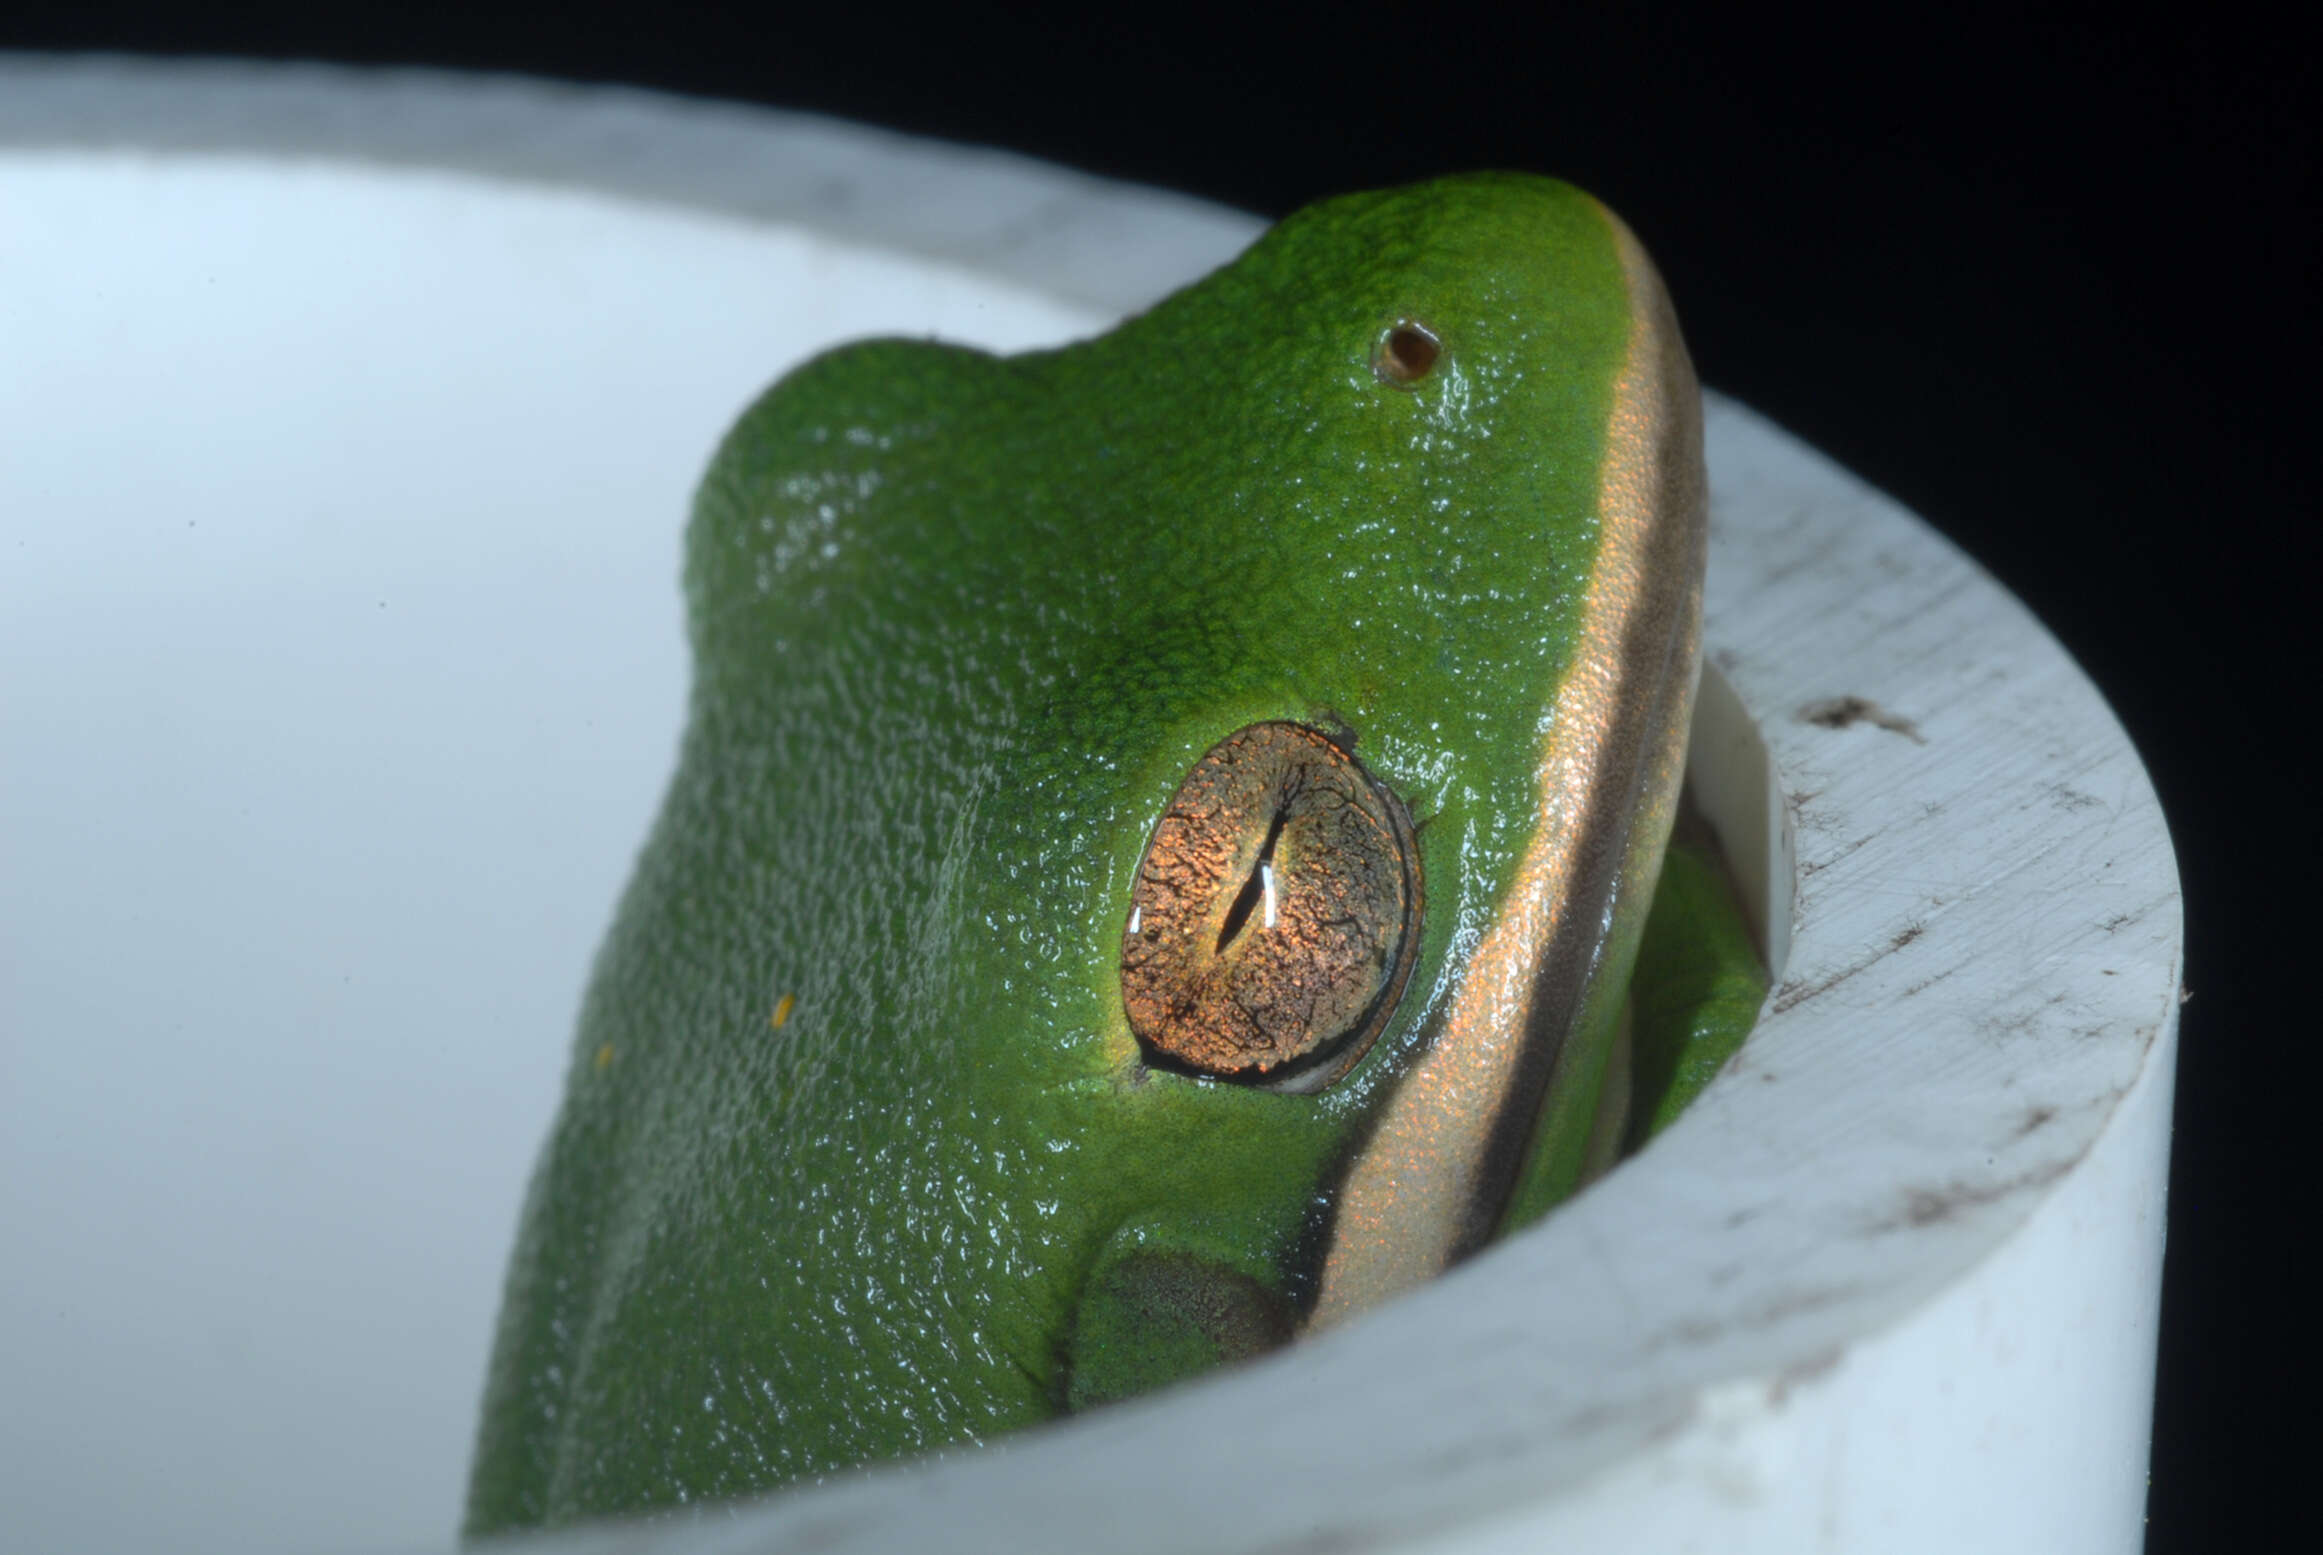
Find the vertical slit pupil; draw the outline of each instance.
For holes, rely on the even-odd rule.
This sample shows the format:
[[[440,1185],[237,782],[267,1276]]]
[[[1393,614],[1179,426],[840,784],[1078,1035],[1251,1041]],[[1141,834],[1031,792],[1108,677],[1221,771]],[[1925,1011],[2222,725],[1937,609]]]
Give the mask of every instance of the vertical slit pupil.
[[[1276,845],[1287,823],[1289,808],[1287,801],[1277,810],[1260,853],[1222,923],[1214,953],[1222,953],[1239,933],[1264,893],[1265,876],[1272,863]]]

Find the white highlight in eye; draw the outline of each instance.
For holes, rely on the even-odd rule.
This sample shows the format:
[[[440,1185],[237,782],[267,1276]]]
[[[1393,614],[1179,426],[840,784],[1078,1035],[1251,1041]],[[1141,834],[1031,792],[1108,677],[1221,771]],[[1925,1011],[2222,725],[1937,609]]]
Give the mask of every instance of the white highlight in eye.
[[[1142,915],[1142,905],[1133,906],[1132,916],[1128,926],[1128,934],[1133,936],[1139,933]]]
[[[1274,879],[1271,863],[1262,863],[1260,867],[1263,893],[1263,911],[1262,928],[1273,928],[1277,919],[1277,908]]]

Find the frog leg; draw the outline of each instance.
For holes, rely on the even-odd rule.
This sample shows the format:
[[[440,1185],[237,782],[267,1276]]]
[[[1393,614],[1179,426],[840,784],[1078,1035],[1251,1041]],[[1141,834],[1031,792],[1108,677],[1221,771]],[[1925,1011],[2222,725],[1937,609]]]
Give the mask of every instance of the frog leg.
[[[1728,1062],[1755,1023],[1768,991],[1768,976],[1721,859],[1707,836],[1687,836],[1683,827],[1668,847],[1654,902],[1641,939],[1631,986],[1634,1101],[1623,1149],[1632,1152],[1670,1124]]]
[[[1550,1083],[1549,1096],[1498,1231],[1502,1236],[1538,1218],[1668,1125],[1731,1057],[1755,1022],[1768,988],[1768,978],[1708,827],[1684,815],[1668,845],[1625,997],[1584,1013]]]
[[[1078,1303],[1066,1349],[1061,1406],[1070,1413],[1145,1393],[1269,1351],[1287,1342],[1295,1329],[1291,1302],[1253,1275],[1209,1251],[1143,1244],[1142,1237],[1118,1234],[1100,1255]]]
[[[1579,1186],[1585,1186],[1603,1174],[1626,1153],[1636,1089],[1634,1082],[1634,997],[1624,997],[1617,1030],[1607,1059],[1596,1114],[1584,1154]]]

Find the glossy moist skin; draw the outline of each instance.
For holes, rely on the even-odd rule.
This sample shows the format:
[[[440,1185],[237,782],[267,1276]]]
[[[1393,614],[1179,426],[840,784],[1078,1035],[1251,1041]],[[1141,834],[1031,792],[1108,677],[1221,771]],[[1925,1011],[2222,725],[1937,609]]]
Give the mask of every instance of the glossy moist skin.
[[[1658,286],[1618,224],[1588,196],[1540,179],[1487,175],[1329,202],[1285,221],[1237,262],[1092,343],[1011,358],[911,341],[839,349],[791,373],[741,417],[701,485],[685,551],[695,681],[678,769],[592,974],[559,1116],[531,1187],[489,1377],[468,1510],[471,1533],[701,1501],[1011,1429],[1280,1340],[1313,1311],[1339,1184],[1445,1012],[1543,820],[1542,765],[1598,563],[1609,416]],[[1362,1061],[1319,1093],[1286,1094],[1148,1066],[1125,1018],[1117,969],[1132,878],[1157,817],[1195,761],[1234,729],[1293,720],[1343,739],[1415,817],[1427,903],[1407,992]],[[1696,511],[1655,661],[1690,688],[1700,549]],[[1637,835],[1611,838],[1651,883],[1674,783],[1665,739]],[[1382,340],[1419,322],[1441,351],[1411,383],[1376,368]],[[1649,890],[1630,884],[1600,974],[1618,995]],[[1506,1205],[1518,1161],[1503,1142],[1469,1192],[1484,1226]],[[1548,1071],[1542,1058],[1498,1108],[1529,1127]],[[1698,423],[1687,414],[1655,435],[1699,477]]]

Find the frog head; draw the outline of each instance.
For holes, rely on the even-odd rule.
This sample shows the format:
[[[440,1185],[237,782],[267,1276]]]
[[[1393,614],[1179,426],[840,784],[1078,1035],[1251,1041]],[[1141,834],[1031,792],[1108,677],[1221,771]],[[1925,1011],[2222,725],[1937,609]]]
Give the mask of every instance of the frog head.
[[[998,1431],[1155,1387],[1345,1318],[1426,1278],[1571,1190],[1586,1167],[1606,1056],[1677,789],[1696,657],[1704,521],[1698,395],[1661,286],[1635,240],[1593,199],[1552,181],[1495,174],[1333,200],[1285,221],[1233,264],[1095,341],[1006,359],[922,341],[857,344],[801,366],[743,414],[700,487],[684,567],[696,677],[676,776],[594,972],[561,1115],[533,1186],[491,1380],[471,1508],[472,1530],[726,1494]]]

